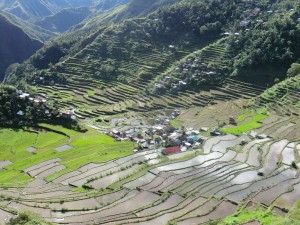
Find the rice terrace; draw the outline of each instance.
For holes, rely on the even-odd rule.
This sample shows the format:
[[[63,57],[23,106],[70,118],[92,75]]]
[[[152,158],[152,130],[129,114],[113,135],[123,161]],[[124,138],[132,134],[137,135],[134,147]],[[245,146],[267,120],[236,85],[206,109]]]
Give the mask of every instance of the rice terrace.
[[[300,4],[298,0],[117,0],[62,0],[8,1],[0,0],[0,128],[0,225],[58,224],[85,225],[107,224],[176,225],[285,225],[300,225]]]

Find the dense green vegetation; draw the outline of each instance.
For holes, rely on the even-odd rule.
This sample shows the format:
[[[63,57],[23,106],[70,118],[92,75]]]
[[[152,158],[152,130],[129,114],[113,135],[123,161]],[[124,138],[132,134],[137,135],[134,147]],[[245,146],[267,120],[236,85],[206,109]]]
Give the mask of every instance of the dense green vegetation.
[[[288,68],[287,75],[289,77],[293,77],[299,75],[300,75],[300,64],[298,63],[293,63],[289,69]]]
[[[299,110],[300,106],[299,101],[300,78],[299,64],[293,63],[287,73],[288,78],[276,84],[267,90],[263,93],[256,99],[255,104],[259,104],[261,106],[266,107],[270,110],[276,111],[277,113],[290,115],[292,114],[299,115]]]
[[[275,69],[279,68],[283,68],[287,69],[291,64],[300,59],[300,46],[298,41],[300,33],[300,30],[298,18],[300,13],[299,3],[293,2],[289,2],[291,3],[280,7],[280,5],[273,4],[273,7],[269,7],[270,12],[265,12],[256,17],[252,16],[248,22],[249,24],[243,29],[239,31],[238,37],[231,36],[229,40],[230,46],[230,51],[232,51],[235,56],[234,61],[234,75],[251,76],[258,76],[253,73],[249,72],[253,69],[268,67],[274,69],[274,75],[276,75]]]
[[[88,213],[102,213],[102,207],[110,204],[98,200],[99,195],[124,189],[149,194],[158,198],[158,202],[138,207],[160,207],[160,203],[167,204],[173,194],[186,201],[187,210],[182,203],[170,204],[173,209],[142,215],[142,208],[132,210],[118,218],[118,214],[99,217],[99,221],[125,222],[156,219],[170,212],[176,216],[165,219],[173,222],[190,221],[210,217],[215,218],[214,212],[225,213],[219,203],[232,206],[231,210],[223,221],[209,221],[208,224],[232,225],[258,220],[261,224],[296,224],[299,217],[299,202],[292,208],[283,206],[283,194],[291,194],[298,183],[282,188],[282,195],[275,196],[268,210],[260,206],[245,208],[232,203],[241,204],[278,185],[299,178],[293,175],[299,167],[298,143],[300,96],[300,46],[299,42],[300,32],[300,3],[296,0],[264,0],[258,1],[224,0],[117,0],[91,0],[92,8],[79,8],[75,10],[64,10],[36,24],[63,33],[73,22],[72,18],[77,17],[76,24],[89,16],[93,17],[70,30],[67,34],[47,43],[24,63],[12,65],[7,71],[6,83],[16,85],[32,94],[33,99],[20,97],[15,87],[4,85],[0,87],[0,124],[7,127],[0,129],[0,162],[12,163],[0,169],[0,186],[8,192],[20,188],[20,198],[13,197],[11,201],[56,213],[70,211],[81,220],[80,215],[88,221]],[[69,129],[81,127],[70,119],[57,117],[61,108],[74,108],[78,118],[89,124],[98,123],[102,130],[111,129],[114,124],[129,125],[128,121],[138,117],[133,123],[144,125],[145,120],[153,122],[162,109],[174,110],[179,108],[188,120],[190,129],[185,129],[185,119],[169,117],[170,126],[164,128],[172,130],[176,127],[184,132],[207,127],[208,131],[198,134],[208,136],[213,127],[226,125],[234,116],[238,125],[228,125],[221,129],[221,133],[238,135],[209,137],[189,151],[163,157],[154,151],[140,152],[117,163],[112,160],[132,154],[133,143],[128,141],[119,142],[87,126],[84,133]],[[49,169],[58,166],[59,170],[40,177],[22,171],[27,168],[52,159],[58,159]],[[36,177],[56,186],[48,188],[43,199],[40,190],[33,190],[31,198],[25,198],[27,194],[21,189]],[[9,224],[48,224],[33,215],[21,213],[17,218],[11,220]],[[260,143],[254,137],[244,149],[244,141],[240,135],[253,129],[270,137]],[[169,181],[146,188],[148,176],[162,179],[170,179],[161,175],[164,171],[175,176],[177,182]],[[93,209],[76,208],[76,200],[97,200]],[[271,210],[272,204],[290,212],[285,218],[275,215]],[[185,167],[194,171],[190,178],[177,176],[172,170],[188,174]],[[42,103],[32,100],[38,96],[47,96],[47,103]],[[71,15],[67,25],[59,23],[67,14]],[[72,179],[67,180],[56,181],[62,174]],[[78,187],[70,191],[73,181],[79,181]],[[193,117],[202,117],[203,124],[193,121]],[[249,172],[254,176],[245,179],[240,176]],[[272,172],[257,172],[263,168],[272,168]],[[286,172],[290,177],[283,175],[284,180],[279,184],[281,174]],[[72,221],[73,215],[66,214],[64,219]],[[278,83],[264,92],[269,83]],[[90,163],[85,171],[77,168]],[[192,155],[199,158],[185,163]],[[191,209],[189,199],[195,200]],[[15,6],[24,10],[21,3]],[[69,0],[65,0],[61,3],[68,5]],[[237,206],[237,212],[229,216]],[[192,108],[190,113],[184,111],[188,108]],[[119,123],[119,117],[125,118]],[[68,148],[59,151],[59,147]],[[108,164],[92,165],[104,162]],[[227,147],[223,149],[223,142]]]
[[[31,212],[22,211],[24,212],[20,212],[16,218],[10,219],[10,221],[6,224],[9,225],[33,225],[37,224],[40,225],[51,225],[52,223],[46,221],[36,214],[35,214]]]
[[[40,122],[45,122],[51,124],[61,124],[64,126],[69,128],[83,131],[76,121],[69,118],[60,117],[60,110],[57,105],[55,101],[41,101],[42,98],[25,93],[30,96],[21,96],[21,93],[25,92],[28,87],[26,84],[25,86],[19,85],[20,89],[7,85],[0,85],[0,122],[1,126],[7,127],[18,127],[26,125],[32,126],[36,126]],[[30,88],[29,90],[30,94],[32,91]]]
[[[217,224],[222,225],[226,225],[243,224],[247,222],[256,221],[263,225],[277,225],[288,224],[295,225],[299,224],[299,217],[300,201],[297,201],[292,209],[286,217],[283,217],[275,215],[270,209],[265,209],[258,205],[256,206],[255,210],[250,210],[246,208],[242,207],[238,209],[236,213],[226,218]]]
[[[135,94],[142,93],[144,97],[161,93],[175,96],[179,93],[192,90],[196,91],[208,88],[212,85],[226,84],[228,76],[234,75],[252,82],[261,82],[265,86],[270,83],[277,82],[285,76],[286,70],[298,57],[298,44],[295,40],[298,34],[298,1],[282,2],[259,1],[254,4],[232,0],[227,6],[218,1],[182,1],[176,4],[168,1],[154,1],[152,7],[157,7],[163,4],[173,4],[169,6],[161,7],[154,13],[144,18],[135,18],[126,20],[119,24],[104,26],[105,18],[94,18],[86,23],[89,31],[85,35],[78,26],[78,35],[72,32],[53,41],[48,43],[29,60],[21,65],[14,65],[8,70],[6,82],[14,84],[24,80],[32,85],[53,85],[50,95],[57,99],[62,95],[60,105],[70,104],[83,107],[82,103],[86,102],[85,109],[78,110],[83,116],[98,115],[105,111],[113,114],[131,108],[136,108],[132,100],[122,103],[119,94],[114,92],[126,93],[126,98],[130,98]],[[138,4],[133,1],[128,4],[113,9],[116,16],[122,11],[130,10],[130,6]],[[53,95],[53,91],[61,88],[60,84],[72,88],[65,93]],[[252,59],[260,44],[264,54],[258,54],[255,60]],[[41,86],[37,90],[48,93],[50,88]],[[155,100],[149,107],[159,107],[160,103]],[[163,84],[164,89],[157,89],[155,84]],[[120,90],[106,90],[106,87],[115,87]],[[138,5],[138,11],[143,11],[142,5]],[[261,37],[269,36],[264,43]],[[108,100],[102,98],[113,94]],[[289,48],[292,54],[285,54]],[[80,87],[83,80],[86,87]],[[263,62],[263,66],[258,65],[257,62]],[[230,35],[221,35],[226,31]],[[113,102],[114,106],[105,106]],[[285,42],[290,46],[287,50]],[[92,27],[99,22],[101,25]],[[272,44],[274,39],[276,48]],[[146,104],[149,100],[143,100]],[[293,29],[288,33],[289,28]]]
[[[90,44],[93,48],[97,47],[97,52],[88,54],[83,50],[81,56],[89,59],[89,66],[93,71],[93,75],[98,79],[113,79],[121,75],[135,76],[142,73],[147,75],[148,71],[120,69],[119,58],[124,56],[130,62],[132,52],[144,52],[150,49],[163,49],[171,44],[175,46],[177,51],[186,49],[200,40],[219,38],[222,32],[230,32],[229,37],[222,43],[227,53],[221,56],[220,61],[227,62],[222,64],[213,61],[209,63],[208,69],[213,68],[219,75],[205,80],[204,83],[214,83],[231,74],[248,79],[263,79],[273,81],[275,77],[282,77],[288,67],[299,58],[299,45],[298,41],[299,31],[298,19],[299,11],[299,5],[297,1],[279,3],[266,1],[248,5],[232,0],[225,5],[217,0],[213,1],[183,1],[177,4],[160,8],[154,13],[143,19],[129,19],[118,25],[96,27],[91,24],[100,25],[104,18],[94,19],[85,23],[91,28],[87,35],[79,37],[74,33],[73,37],[66,35],[47,45],[23,65],[15,66],[8,71],[7,82],[16,84],[16,77],[21,77],[30,82],[36,81],[34,74],[41,75],[41,70],[46,69],[48,74],[58,82],[65,82],[66,78],[58,78],[61,64],[58,62],[85,48]],[[117,9],[116,14],[123,18],[132,17],[127,15],[132,9],[141,8],[140,2],[132,1],[120,10],[125,13],[124,17]],[[204,79],[190,79],[189,87],[196,83],[201,85]],[[156,8],[161,4],[154,2],[151,7]],[[158,67],[155,62],[149,62],[149,66]],[[122,51],[116,44],[116,39],[122,46]],[[148,77],[153,78],[151,71]],[[254,7],[260,9],[255,12]],[[197,71],[193,71],[194,78]],[[168,4],[167,0],[162,4]],[[278,70],[279,61],[281,66]]]
[[[22,123],[32,121],[36,121],[40,120],[47,119],[47,115],[44,114],[46,107],[43,103],[36,103],[28,98],[21,98],[17,92],[17,90],[15,87],[4,85],[0,85],[0,120],[2,124],[7,124],[7,125],[11,124]],[[20,110],[23,112],[22,115],[16,115]]]

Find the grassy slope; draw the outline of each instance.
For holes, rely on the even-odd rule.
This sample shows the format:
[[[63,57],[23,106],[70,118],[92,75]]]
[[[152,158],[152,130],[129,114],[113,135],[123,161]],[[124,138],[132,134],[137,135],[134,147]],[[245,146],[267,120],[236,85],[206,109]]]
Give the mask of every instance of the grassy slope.
[[[300,223],[299,219],[300,203],[300,199],[294,206],[292,210],[290,212],[286,217],[282,217],[275,215],[268,210],[264,210],[260,207],[258,205],[254,211],[246,209],[237,210],[237,212],[230,216],[226,218],[221,222],[217,225],[233,225],[242,224],[253,221],[259,221],[260,224],[267,225],[284,225],[282,224],[296,225]]]
[[[92,162],[102,162],[128,155],[132,152],[132,143],[128,142],[118,143],[109,137],[89,128],[86,133],[80,133],[56,126],[43,125],[67,134],[70,138],[51,132],[44,132],[37,134],[20,130],[2,129],[0,135],[0,146],[1,152],[0,161],[11,160],[13,164],[6,167],[2,171],[0,175],[1,184],[13,182],[16,183],[24,181],[28,181],[30,177],[22,173],[21,170],[43,161],[55,158],[61,158],[61,163],[65,165],[67,168],[51,176],[51,178],[55,178],[60,174],[73,170],[82,165]],[[62,152],[58,152],[53,149],[64,144],[69,144],[75,148]],[[24,149],[30,146],[33,146],[39,149],[34,153],[30,153]]]
[[[288,78],[270,88],[265,91],[261,96],[263,98],[271,102],[275,100],[281,102],[285,104],[288,103],[294,104],[296,106],[300,103],[296,102],[290,102],[287,100],[289,96],[289,95],[293,93],[293,91],[298,92],[300,88],[300,74],[296,76]]]

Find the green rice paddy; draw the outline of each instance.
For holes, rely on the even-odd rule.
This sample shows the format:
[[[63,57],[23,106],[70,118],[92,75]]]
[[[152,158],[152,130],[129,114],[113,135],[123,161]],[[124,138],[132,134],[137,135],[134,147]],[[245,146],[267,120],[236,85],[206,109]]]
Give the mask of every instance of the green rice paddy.
[[[81,133],[58,126],[52,126],[43,124],[43,126],[53,130],[53,132],[42,130],[35,132],[19,129],[14,129],[4,128],[0,130],[0,161],[10,160],[13,164],[0,169],[0,185],[4,186],[26,184],[31,178],[21,170],[44,161],[56,158],[60,158],[62,160],[59,162],[67,167],[63,170],[51,175],[48,179],[50,180],[54,179],[60,175],[73,170],[85,164],[92,162],[103,162],[131,154],[133,146],[131,142],[116,142],[111,138],[96,131],[90,128],[85,133]],[[58,152],[54,149],[66,144],[70,145],[74,148],[62,152]],[[31,153],[25,149],[31,146],[38,149]],[[55,132],[56,131],[62,132],[60,134]]]
[[[260,113],[260,114],[253,116],[250,121],[248,121],[237,126],[226,128],[221,129],[221,131],[225,133],[230,134],[240,135],[251,130],[261,127],[263,125],[259,121],[267,117],[267,115],[265,114]]]
[[[238,211],[234,214],[226,218],[221,222],[217,225],[227,225],[242,224],[253,221],[257,221],[261,224],[266,225],[281,225],[286,224],[295,225],[299,224],[299,220],[295,219],[296,218],[292,215],[285,217],[278,216],[274,214],[268,210],[263,210],[262,208],[258,207],[257,206],[256,210],[242,209]],[[295,208],[298,205],[296,204]]]

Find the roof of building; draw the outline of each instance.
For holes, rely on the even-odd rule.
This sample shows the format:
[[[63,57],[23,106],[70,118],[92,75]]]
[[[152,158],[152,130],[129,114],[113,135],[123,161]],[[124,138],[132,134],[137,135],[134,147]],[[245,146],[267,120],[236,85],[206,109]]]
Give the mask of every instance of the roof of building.
[[[19,110],[16,114],[21,116],[25,114],[24,113],[22,110]]]
[[[66,109],[64,109],[60,111],[60,113],[66,115],[70,115],[70,116],[75,114],[74,111],[75,110]]]
[[[181,152],[180,146],[172,146],[174,147],[169,147],[163,150],[162,153],[165,155],[173,154]]]
[[[190,139],[194,141],[197,141],[201,138],[197,135],[191,135],[186,138],[189,139]]]

